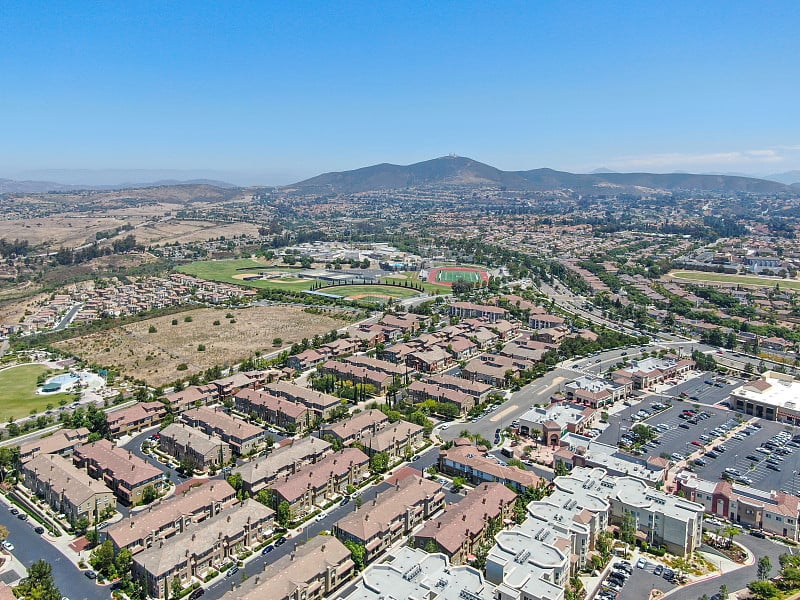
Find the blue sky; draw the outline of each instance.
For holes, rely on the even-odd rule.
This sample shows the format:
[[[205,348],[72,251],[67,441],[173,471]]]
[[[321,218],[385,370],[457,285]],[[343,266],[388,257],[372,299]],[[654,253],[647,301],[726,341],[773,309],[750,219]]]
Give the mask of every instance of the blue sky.
[[[0,2],[0,177],[78,179],[84,184],[161,175],[212,176],[239,183],[281,184],[329,170],[343,170],[381,162],[406,164],[451,153],[471,157],[504,169],[553,168],[583,172],[604,166],[615,170],[773,173],[800,168],[800,2],[341,2],[72,2]]]

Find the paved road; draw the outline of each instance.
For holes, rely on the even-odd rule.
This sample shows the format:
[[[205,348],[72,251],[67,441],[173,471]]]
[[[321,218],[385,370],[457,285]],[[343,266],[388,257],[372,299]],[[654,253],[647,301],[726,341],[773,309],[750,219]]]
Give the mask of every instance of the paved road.
[[[52,565],[55,582],[63,596],[67,596],[72,600],[107,600],[110,592],[106,586],[100,586],[83,576],[74,564],[64,557],[58,549],[34,532],[33,525],[28,521],[21,521],[9,513],[4,503],[0,508],[0,523],[8,528],[10,534],[8,540],[16,546],[13,554],[28,568],[39,559],[43,559]]]
[[[81,309],[83,305],[77,304],[71,307],[60,321],[53,329],[54,332],[62,330],[69,326],[75,316]]]
[[[720,585],[724,582],[730,592],[736,591],[745,588],[749,582],[757,579],[757,559],[762,556],[769,556],[773,568],[772,575],[776,575],[779,568],[779,555],[789,551],[787,547],[765,539],[761,539],[745,534],[741,534],[733,539],[745,546],[755,555],[756,559],[753,565],[744,567],[725,574],[724,577],[717,577],[689,586],[682,587],[669,596],[671,600],[696,600],[704,594],[711,596],[719,591]]]

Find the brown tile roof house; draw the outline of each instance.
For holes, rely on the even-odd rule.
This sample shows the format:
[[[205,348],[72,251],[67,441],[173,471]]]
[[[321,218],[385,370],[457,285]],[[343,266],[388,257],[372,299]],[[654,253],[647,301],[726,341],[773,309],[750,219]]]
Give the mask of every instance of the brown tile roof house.
[[[429,373],[438,371],[453,363],[453,356],[443,348],[439,347],[434,347],[428,350],[418,350],[411,353],[406,357],[407,362],[409,366],[419,371]]]
[[[327,353],[321,353],[312,348],[310,348],[300,353],[292,356],[287,359],[288,366],[299,371],[308,369],[324,361],[327,357]]]
[[[351,540],[366,547],[366,560],[371,561],[401,537],[407,534],[443,507],[445,497],[440,483],[417,476],[410,476],[396,483],[395,486],[377,495],[373,501],[366,503],[338,521],[334,526],[333,534],[343,542]]]
[[[461,415],[465,415],[475,404],[475,398],[471,395],[459,390],[441,387],[435,384],[422,381],[414,381],[407,388],[409,394],[415,402],[423,402],[428,399],[432,399],[440,402],[453,404],[458,407]]]
[[[504,318],[508,311],[503,308],[495,306],[482,305],[469,302],[455,302],[450,305],[450,315],[465,318],[482,318],[494,322]]]
[[[210,385],[204,385],[202,386],[190,386],[181,391],[177,391],[167,395],[166,397],[172,409],[173,413],[178,413],[182,412],[188,408],[192,408],[198,405],[207,405],[217,400],[217,390],[216,386]]]
[[[360,481],[369,463],[369,457],[357,448],[345,448],[340,451],[326,456],[314,464],[303,467],[292,476],[287,476],[283,479],[275,482],[272,488],[275,507],[283,500],[288,501],[295,514],[313,509],[315,505],[321,506],[346,489],[347,485],[353,485]]]
[[[471,395],[479,401],[483,401],[493,389],[492,386],[478,381],[473,381],[449,375],[439,374],[428,377],[428,382],[438,385],[445,388],[458,390]]]
[[[165,598],[172,595],[167,588],[176,576],[184,586],[195,576],[201,577],[212,568],[219,568],[236,556],[245,547],[251,547],[270,534],[273,527],[273,511],[254,500],[249,499],[199,523],[189,525],[183,532],[140,552],[134,556],[132,572],[135,578],[144,578],[147,593],[154,598]]]
[[[393,381],[393,376],[386,373],[368,368],[334,360],[330,360],[325,362],[320,368],[321,372],[335,375],[338,379],[360,383],[373,385],[379,392],[389,387]]]
[[[102,479],[114,492],[120,501],[129,505],[134,505],[140,502],[144,488],[151,484],[157,491],[165,485],[165,477],[163,472],[142,459],[134,455],[129,451],[114,445],[107,440],[100,440],[90,444],[86,444],[76,448],[73,459],[78,466],[87,468],[89,475],[98,479]]]
[[[312,436],[308,436],[284,445],[267,455],[248,461],[235,470],[242,475],[243,489],[252,495],[256,494],[262,489],[270,487],[273,482],[288,475],[292,475],[305,466],[317,462],[332,451],[332,445],[327,441]]]
[[[366,367],[376,371],[382,372],[391,375],[403,376],[408,373],[408,369],[404,366],[398,365],[391,362],[363,355],[355,355],[343,359],[344,362],[359,366]]]
[[[521,492],[530,487],[537,487],[543,479],[532,472],[522,470],[514,467],[502,466],[493,460],[485,457],[481,451],[467,440],[460,438],[455,441],[455,445],[450,449],[440,451],[438,465],[440,471],[455,476],[462,476],[474,484],[496,481],[500,483],[509,485],[517,491]]]
[[[237,392],[233,398],[235,407],[239,411],[258,418],[267,423],[273,424],[284,429],[294,429],[298,431],[302,431],[309,427],[312,421],[312,411],[306,406],[293,400],[279,397],[265,391],[248,389],[244,389]]]
[[[412,333],[419,330],[427,322],[427,318],[423,316],[408,313],[396,315],[388,314],[384,315],[380,321],[381,324],[401,330],[405,333]]]
[[[88,441],[89,431],[86,427],[76,429],[64,429],[58,430],[49,436],[35,439],[20,445],[20,461],[25,462],[40,454],[53,454],[68,455],[72,453],[75,447]]]
[[[492,522],[501,523],[512,516],[517,495],[501,483],[484,483],[470,491],[463,500],[455,504],[449,505],[441,515],[427,522],[414,536],[417,547],[424,548],[430,541],[437,545],[437,550],[449,555],[452,564],[462,564],[467,562],[467,557],[475,552],[484,540]]]
[[[504,387],[506,379],[506,374],[509,370],[514,377],[521,371],[516,362],[509,358],[500,356],[492,356],[490,360],[483,360],[479,357],[471,360],[466,364],[462,370],[462,376],[466,379],[473,381],[477,381],[497,387]]]
[[[194,427],[198,427],[210,435],[215,435],[230,445],[234,454],[245,455],[257,449],[263,442],[267,434],[266,430],[227,413],[220,407],[202,407],[186,410],[181,416],[182,421]]]
[[[35,495],[42,496],[56,512],[65,514],[72,523],[85,516],[92,524],[100,512],[108,506],[117,506],[113,492],[100,482],[92,478],[85,472],[75,467],[69,459],[54,454],[40,454],[23,464],[21,469],[26,487]]]
[[[241,586],[226,593],[221,599],[226,600],[298,600],[302,597],[306,600],[316,600],[326,597],[342,584],[350,579],[355,571],[350,551],[336,538],[328,536],[315,536],[294,551],[281,557],[271,564],[266,565],[263,573],[248,578]]]
[[[219,399],[223,399],[229,397],[238,391],[245,388],[257,388],[259,382],[257,377],[253,377],[246,373],[239,372],[224,378],[209,382],[217,387],[217,394]]]
[[[155,401],[151,402],[141,402],[128,408],[117,411],[109,412],[107,418],[110,433],[114,437],[119,437],[132,432],[136,432],[159,423],[163,418],[166,413],[166,406],[162,402]]]
[[[341,400],[337,397],[308,388],[296,385],[286,381],[276,381],[265,386],[265,391],[270,393],[279,398],[284,398],[301,404],[319,416],[327,417],[330,411],[341,404]]]
[[[413,454],[422,441],[424,430],[422,426],[402,420],[391,424],[373,434],[363,436],[361,442],[369,456],[379,452],[386,452],[390,458],[398,458]]]
[[[201,430],[182,423],[172,423],[160,431],[159,445],[161,450],[173,457],[179,462],[188,460],[196,470],[204,471],[213,466],[217,467],[223,465],[229,461],[232,455],[230,445],[216,436],[206,434]]]
[[[389,422],[388,417],[381,411],[377,409],[371,409],[358,413],[347,419],[335,423],[322,425],[320,434],[324,437],[329,435],[347,445],[360,440],[363,436],[374,432],[386,426]]]
[[[219,513],[230,505],[236,502],[236,491],[224,480],[216,480],[188,489],[185,493],[172,496],[149,505],[146,510],[130,514],[129,517],[111,525],[105,529],[105,534],[112,542],[117,551],[123,548],[131,550],[134,554],[151,546],[162,539],[166,539],[181,532],[191,524],[200,522]]]

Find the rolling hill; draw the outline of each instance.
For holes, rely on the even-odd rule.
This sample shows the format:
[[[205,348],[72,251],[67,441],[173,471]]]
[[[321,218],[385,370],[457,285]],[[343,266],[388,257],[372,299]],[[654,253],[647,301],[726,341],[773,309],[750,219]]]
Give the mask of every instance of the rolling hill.
[[[643,188],[665,190],[696,190],[765,193],[776,193],[790,191],[791,187],[778,182],[739,176],[711,175],[678,173],[668,174],[603,172],[588,174],[576,174],[544,168],[522,171],[504,171],[468,158],[453,156],[447,156],[405,166],[385,163],[348,171],[327,173],[287,186],[287,190],[323,193],[352,193],[377,190],[427,186],[499,186],[515,190],[540,190],[571,189],[585,192],[608,188],[633,191]]]

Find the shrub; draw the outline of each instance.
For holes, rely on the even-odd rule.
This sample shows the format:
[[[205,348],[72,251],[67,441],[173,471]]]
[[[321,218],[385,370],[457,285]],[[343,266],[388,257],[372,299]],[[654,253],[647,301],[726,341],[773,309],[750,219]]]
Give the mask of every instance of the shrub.
[[[150,325],[148,329],[148,333],[152,334],[157,332],[157,328],[153,325]]]

